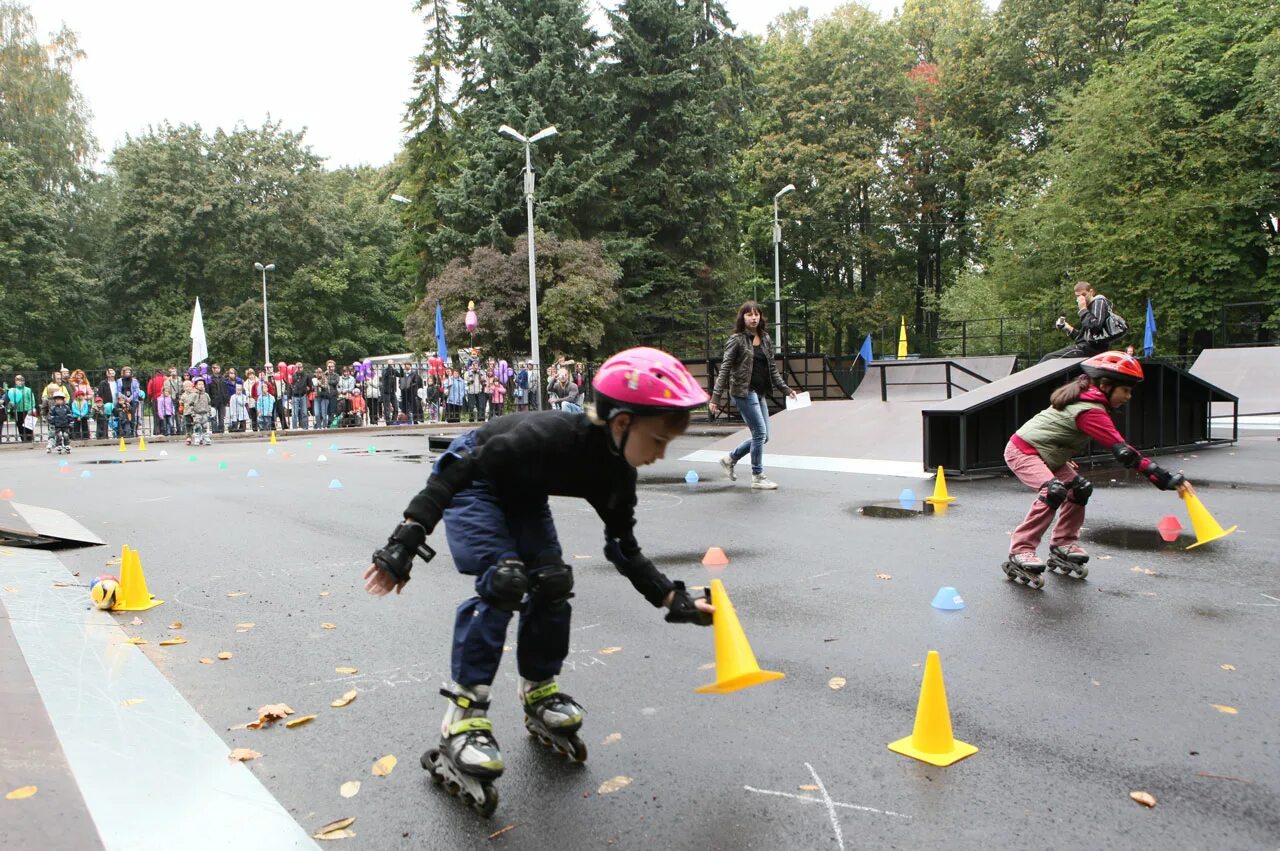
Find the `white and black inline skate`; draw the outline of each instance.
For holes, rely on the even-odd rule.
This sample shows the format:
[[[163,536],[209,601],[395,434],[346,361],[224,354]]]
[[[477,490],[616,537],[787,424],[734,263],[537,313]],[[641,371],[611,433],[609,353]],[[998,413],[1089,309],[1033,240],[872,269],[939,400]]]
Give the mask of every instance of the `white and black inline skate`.
[[[552,748],[578,764],[587,760],[587,747],[578,732],[582,725],[585,710],[566,693],[561,692],[554,678],[538,682],[533,682],[520,678],[520,696],[525,715],[525,725],[529,733],[545,745]]]
[[[444,787],[450,795],[461,796],[483,816],[489,817],[498,806],[499,796],[493,782],[504,772],[505,766],[488,716],[490,686],[463,687],[455,684],[452,689],[441,689],[441,693],[451,701],[442,722],[440,746],[427,751],[421,758],[421,766],[431,774],[433,782]]]
[[[1089,571],[1087,566],[1090,556],[1085,550],[1076,544],[1070,544],[1064,547],[1056,546],[1050,546],[1050,556],[1047,562],[1047,567],[1051,570],[1082,579],[1088,576]]]
[[[1043,574],[1045,569],[1045,564],[1038,559],[1033,553],[1027,554],[1019,554],[1009,556],[1002,566],[1007,577],[1017,583],[1024,584],[1036,589],[1042,588],[1045,582]]]

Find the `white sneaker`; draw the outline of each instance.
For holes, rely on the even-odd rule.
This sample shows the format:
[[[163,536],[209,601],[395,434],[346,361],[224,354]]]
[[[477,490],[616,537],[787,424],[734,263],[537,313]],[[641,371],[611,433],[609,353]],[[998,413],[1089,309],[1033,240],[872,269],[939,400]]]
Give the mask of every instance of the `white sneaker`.
[[[718,462],[729,479],[732,481],[736,481],[736,475],[735,464],[730,455],[726,455]]]
[[[778,488],[777,484],[769,479],[763,474],[753,474],[751,488],[756,489],[772,490]]]

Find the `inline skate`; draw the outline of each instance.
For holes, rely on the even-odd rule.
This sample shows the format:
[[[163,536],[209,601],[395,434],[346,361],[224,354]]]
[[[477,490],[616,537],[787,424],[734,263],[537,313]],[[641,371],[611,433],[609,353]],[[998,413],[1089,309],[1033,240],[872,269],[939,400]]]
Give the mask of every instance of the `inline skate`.
[[[1044,576],[1045,564],[1038,559],[1034,553],[1018,553],[1010,556],[1002,566],[1007,577],[1019,584],[1025,584],[1036,589],[1042,588],[1044,584]]]
[[[1076,543],[1060,547],[1055,545],[1050,547],[1050,556],[1047,562],[1047,567],[1053,571],[1083,579],[1089,574],[1087,563],[1090,557],[1088,553]]]
[[[505,766],[488,717],[490,686],[461,687],[455,684],[453,689],[441,689],[441,694],[449,699],[450,703],[442,720],[440,745],[425,752],[420,761],[437,785],[443,785],[450,795],[460,795],[483,816],[489,817],[498,806],[499,796],[493,782],[503,773]]]
[[[577,731],[581,728],[585,710],[566,693],[561,692],[554,678],[538,682],[532,682],[521,678],[520,695],[525,714],[525,725],[529,733],[545,745],[551,747],[575,762],[581,763],[587,760],[587,747]]]

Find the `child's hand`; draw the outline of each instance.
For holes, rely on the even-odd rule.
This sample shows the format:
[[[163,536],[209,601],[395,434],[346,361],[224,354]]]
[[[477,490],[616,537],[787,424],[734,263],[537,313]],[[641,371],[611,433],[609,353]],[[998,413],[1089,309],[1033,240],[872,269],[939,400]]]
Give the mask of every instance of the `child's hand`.
[[[394,577],[371,564],[363,575],[365,582],[365,590],[370,594],[376,596],[383,596],[394,590],[397,594],[401,593],[405,583],[396,581]]]

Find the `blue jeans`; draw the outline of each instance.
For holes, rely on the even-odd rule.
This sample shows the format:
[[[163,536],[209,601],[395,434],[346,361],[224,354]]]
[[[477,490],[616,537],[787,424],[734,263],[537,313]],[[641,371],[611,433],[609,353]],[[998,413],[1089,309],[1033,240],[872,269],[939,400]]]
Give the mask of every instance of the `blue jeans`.
[[[292,401],[293,411],[293,422],[292,427],[299,429],[307,429],[308,425],[307,399],[305,395],[293,397]]]
[[[758,395],[753,389],[746,397],[732,397],[735,404],[751,434],[750,438],[744,441],[729,453],[731,458],[735,463],[749,453],[751,457],[751,470],[753,475],[763,474],[763,448],[769,437],[769,416],[766,398]]]
[[[451,506],[443,515],[450,552],[458,572],[476,577],[476,595],[458,605],[451,653],[453,680],[463,686],[492,685],[502,657],[507,629],[513,613],[496,607],[489,600],[494,567],[500,559],[518,559],[525,563],[531,581],[544,566],[562,563],[562,552],[546,498],[510,505],[499,498],[486,480],[478,479],[456,494]],[[530,594],[522,604],[518,631],[517,668],[522,678],[537,681],[557,676],[569,651],[571,607],[566,601],[557,604],[534,600]],[[446,454],[460,455],[474,447],[474,431],[454,439]]]
[[[328,428],[331,412],[332,400],[317,396],[315,400],[315,428],[320,429]]]

